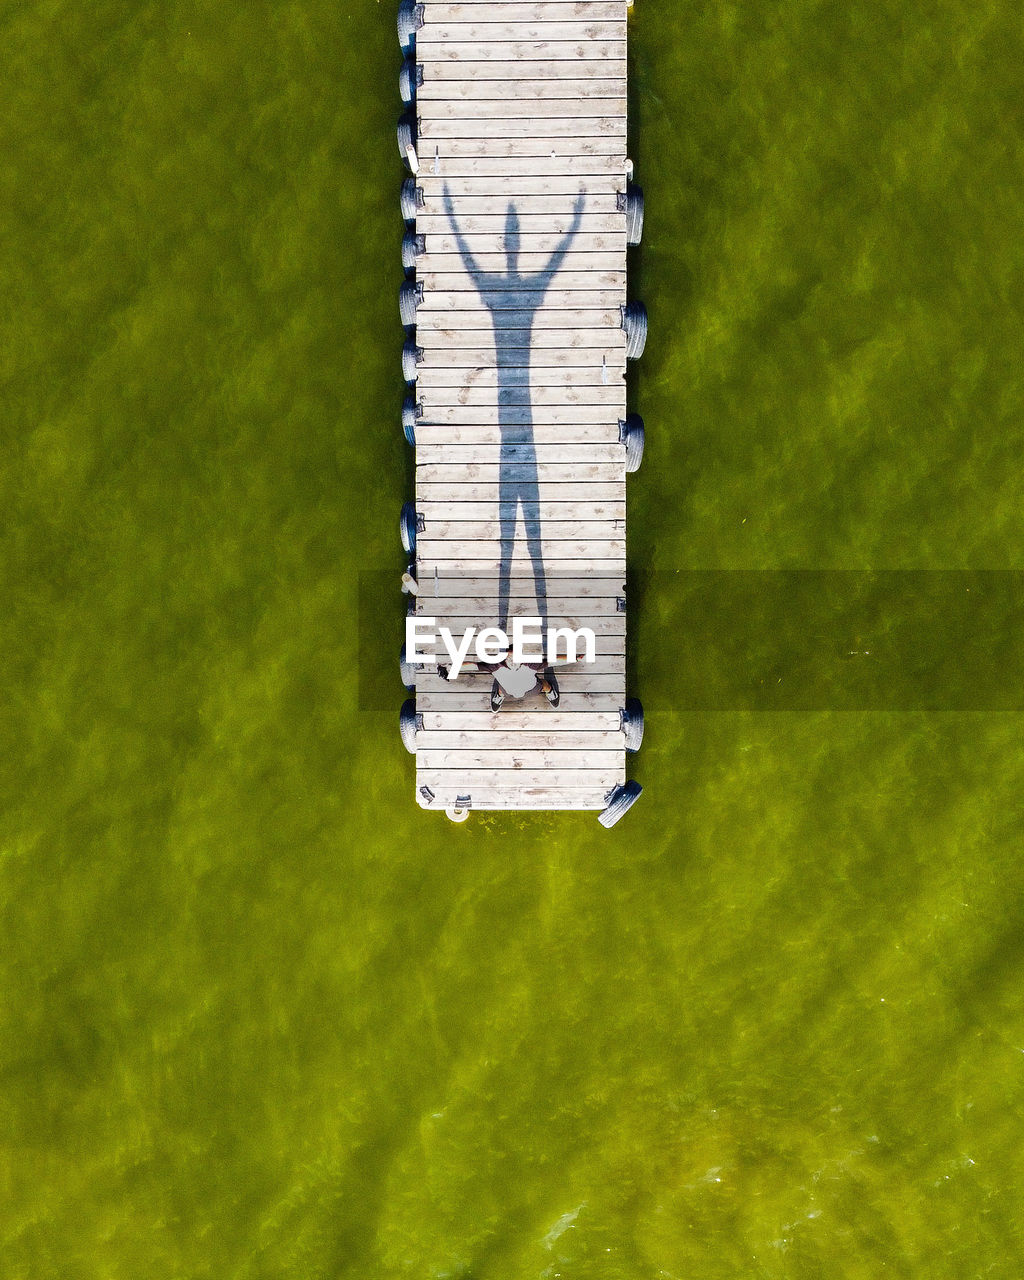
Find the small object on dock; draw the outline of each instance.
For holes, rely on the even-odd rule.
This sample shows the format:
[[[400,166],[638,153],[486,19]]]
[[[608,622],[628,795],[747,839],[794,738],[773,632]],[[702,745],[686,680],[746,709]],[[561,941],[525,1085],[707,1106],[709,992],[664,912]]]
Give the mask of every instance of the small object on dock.
[[[407,572],[402,574],[401,583],[401,588],[402,592],[416,596],[419,590],[417,581],[411,573]]]

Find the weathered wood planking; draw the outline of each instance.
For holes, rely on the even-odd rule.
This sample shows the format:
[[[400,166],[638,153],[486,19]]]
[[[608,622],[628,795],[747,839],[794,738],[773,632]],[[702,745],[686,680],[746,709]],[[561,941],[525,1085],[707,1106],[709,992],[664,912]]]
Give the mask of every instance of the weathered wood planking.
[[[556,664],[562,700],[557,710],[537,695],[489,711],[491,675],[469,670],[450,684],[431,666],[416,667],[417,798],[427,808],[442,809],[458,802],[485,809],[601,809],[626,775],[621,711],[625,696],[625,452],[619,424],[625,416],[625,345],[621,310],[626,300],[626,230],[621,198],[626,188],[626,0],[426,0],[415,46],[420,78],[416,101],[420,247],[415,276],[423,291],[412,339],[420,352],[411,394],[416,406],[417,613],[460,632],[495,625],[501,576],[508,571],[511,615],[539,616],[535,553],[543,556],[547,616],[552,625],[594,630],[597,661]]]

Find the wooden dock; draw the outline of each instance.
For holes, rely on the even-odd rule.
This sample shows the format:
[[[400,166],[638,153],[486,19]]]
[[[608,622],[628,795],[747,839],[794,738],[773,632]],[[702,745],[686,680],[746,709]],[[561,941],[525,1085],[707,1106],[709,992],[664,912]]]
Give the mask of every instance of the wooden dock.
[[[408,56],[401,79],[409,110],[399,127],[399,147],[412,174],[405,187],[407,281],[401,303],[408,334],[403,360],[409,386],[404,419],[416,456],[415,500],[403,513],[403,534],[419,587],[414,610],[460,633],[467,627],[505,626],[504,616],[545,616],[550,625],[592,628],[597,638],[596,662],[556,666],[561,702],[556,710],[538,692],[490,711],[491,674],[479,672],[447,682],[432,668],[417,668],[403,715],[403,737],[416,756],[416,797],[421,806],[460,818],[469,809],[568,809],[601,811],[610,826],[640,793],[626,778],[626,752],[639,746],[643,712],[626,698],[626,472],[638,466],[643,426],[626,412],[626,358],[642,349],[647,314],[627,302],[627,239],[637,239],[643,196],[631,187],[627,155],[626,0],[550,0],[516,3],[488,0],[429,0],[402,6],[398,30]]]

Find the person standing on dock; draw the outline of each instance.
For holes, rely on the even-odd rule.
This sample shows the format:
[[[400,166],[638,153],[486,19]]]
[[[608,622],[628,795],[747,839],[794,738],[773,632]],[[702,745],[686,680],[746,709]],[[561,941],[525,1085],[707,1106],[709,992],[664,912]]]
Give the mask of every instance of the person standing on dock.
[[[511,573],[517,514],[521,507],[528,548],[532,564],[536,597],[545,633],[548,625],[546,580],[543,559],[540,502],[529,381],[533,323],[537,312],[580,227],[586,197],[582,191],[575,202],[573,220],[543,269],[529,274],[519,271],[520,229],[519,217],[514,203],[507,206],[504,240],[506,271],[490,272],[480,268],[457,224],[451,195],[446,183],[444,190],[445,210],[464,266],[491,315],[496,357],[498,419],[501,439],[498,488],[500,549],[498,627],[507,631]],[[501,305],[505,294],[517,294],[513,306]],[[518,403],[517,393],[525,388],[525,404]]]
[[[492,673],[494,677],[490,697],[491,710],[496,712],[500,709],[507,697],[520,700],[536,689],[539,681],[540,691],[551,705],[557,708],[561,699],[556,677],[552,667],[541,662],[514,663],[510,651],[494,663],[477,660],[467,660],[463,665],[468,670],[471,664],[474,670]],[[440,664],[436,667],[438,675],[447,680],[451,679],[449,667]]]

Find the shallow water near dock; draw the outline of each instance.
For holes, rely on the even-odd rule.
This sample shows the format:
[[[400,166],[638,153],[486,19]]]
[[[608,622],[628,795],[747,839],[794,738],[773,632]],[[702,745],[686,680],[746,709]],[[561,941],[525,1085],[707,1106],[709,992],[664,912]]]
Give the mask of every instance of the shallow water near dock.
[[[308,1280],[675,1280],[1020,1276],[1024,1070],[1020,593],[1010,572],[1024,570],[1021,14],[1008,0],[800,0],[783,7],[639,0],[630,19],[631,153],[648,202],[644,245],[631,256],[631,290],[650,310],[651,335],[630,392],[647,425],[647,456],[629,486],[630,683],[647,710],[647,740],[629,767],[645,795],[611,832],[589,815],[474,815],[459,828],[419,810],[397,728],[402,607],[397,516],[412,476],[400,425],[398,66],[393,4],[27,3],[0,7],[6,68],[0,87],[0,907],[0,1270],[8,1280],[249,1280],[290,1275]]]

